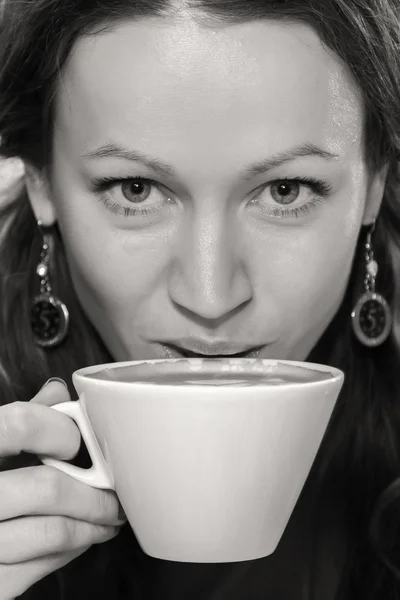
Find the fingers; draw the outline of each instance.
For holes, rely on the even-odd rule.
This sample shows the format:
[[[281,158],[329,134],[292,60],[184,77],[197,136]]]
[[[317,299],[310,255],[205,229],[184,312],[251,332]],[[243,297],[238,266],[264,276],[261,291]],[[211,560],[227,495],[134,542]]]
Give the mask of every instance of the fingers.
[[[0,407],[0,456],[4,457],[18,454],[22,452],[37,454],[49,455],[55,458],[70,460],[75,457],[79,450],[81,438],[79,430],[73,421],[69,417],[46,406],[35,403],[14,402]]]
[[[31,517],[23,517],[0,523],[0,564],[11,564],[23,562],[37,558],[59,553],[69,552],[86,546],[105,542],[116,536],[119,531],[118,527],[98,525],[65,517],[55,516],[35,516]]]
[[[71,400],[66,383],[62,379],[58,378],[50,378],[38,392],[31,400],[30,402],[40,404],[47,406],[51,406],[58,403],[65,402]]]
[[[58,470],[48,466],[35,466],[0,472],[0,600],[11,600],[21,595],[35,583],[50,573],[62,567],[85,551],[93,544],[102,543],[117,535],[121,522],[125,522],[126,518],[119,519],[119,503],[114,491],[94,489],[79,482]],[[28,403],[17,402],[0,407],[0,457],[16,456],[21,453],[47,455],[66,460],[74,458],[78,452],[81,440],[79,429],[69,417],[50,408],[54,404],[71,400],[66,386],[58,381],[51,381]]]
[[[88,545],[72,552],[57,554],[43,558],[38,558],[27,562],[10,565],[0,565],[0,600],[12,600],[21,595],[38,581],[53,572],[61,568],[82,554],[91,547]]]
[[[126,519],[121,519],[120,506],[114,491],[96,489],[76,480],[55,468],[47,466],[34,466],[6,472],[0,474],[1,501],[0,506],[0,521],[11,519],[25,515],[62,515],[76,519],[103,525],[117,525]]]

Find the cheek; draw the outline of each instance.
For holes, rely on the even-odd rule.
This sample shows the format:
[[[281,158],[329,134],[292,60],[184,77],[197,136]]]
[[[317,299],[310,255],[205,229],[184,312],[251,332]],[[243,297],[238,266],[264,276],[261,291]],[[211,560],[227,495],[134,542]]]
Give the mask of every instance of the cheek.
[[[263,263],[259,259],[258,264],[264,264],[263,270],[259,271],[258,280],[262,282],[259,297],[272,299],[278,316],[280,333],[286,332],[290,338],[301,337],[306,332],[320,329],[325,327],[338,309],[343,297],[351,269],[361,218],[361,211],[357,208],[350,214],[349,209],[345,216],[338,211],[331,219],[324,219],[304,229],[294,228],[283,236],[278,231],[276,237],[264,252],[264,256],[270,256],[269,260]]]
[[[117,230],[92,214],[90,220],[84,217],[74,218],[74,210],[68,214],[61,214],[59,220],[74,288],[83,307],[93,320],[107,316],[113,322],[126,322],[128,312],[130,320],[134,319],[138,306],[146,300],[159,279],[163,268],[162,259],[165,255],[165,244],[159,236],[144,236],[136,232]]]
[[[109,234],[101,238],[101,244],[95,239],[74,240],[73,244],[69,246],[69,261],[72,275],[78,292],[84,293],[86,297],[91,296],[95,301],[98,307],[109,314],[123,315],[125,311],[134,312],[135,306],[145,300],[156,284],[162,269],[160,259],[163,255],[162,250],[154,251],[157,244],[153,241],[150,246],[145,244],[125,243]]]

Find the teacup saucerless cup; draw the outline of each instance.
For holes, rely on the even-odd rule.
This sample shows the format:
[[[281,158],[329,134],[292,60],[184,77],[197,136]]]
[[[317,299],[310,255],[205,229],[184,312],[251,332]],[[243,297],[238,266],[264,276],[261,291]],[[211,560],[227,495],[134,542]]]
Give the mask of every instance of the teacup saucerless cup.
[[[323,437],[344,380],[344,374],[336,368],[304,362],[260,359],[215,359],[187,358],[179,359],[135,361],[88,367],[73,373],[73,381],[80,399],[51,407],[72,417],[79,427],[94,464],[90,469],[84,469],[47,457],[41,457],[44,463],[55,467],[91,486],[115,490],[142,549],[150,556],[171,561],[215,563],[243,561],[264,557],[274,552],[297,501]]]

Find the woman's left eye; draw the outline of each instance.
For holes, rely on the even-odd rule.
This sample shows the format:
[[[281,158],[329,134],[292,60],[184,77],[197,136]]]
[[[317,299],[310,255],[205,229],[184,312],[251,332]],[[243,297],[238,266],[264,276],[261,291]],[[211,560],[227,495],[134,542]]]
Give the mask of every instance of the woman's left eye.
[[[101,194],[99,199],[106,207],[109,210],[115,214],[121,214],[124,216],[141,216],[155,214],[165,207],[165,204],[171,203],[171,200],[154,181],[140,177],[122,179],[110,178],[105,177],[92,182],[91,187],[91,191],[97,194]],[[111,193],[111,188],[118,188],[119,192],[120,200],[127,202],[133,206],[122,205],[115,198],[115,192]]]
[[[261,192],[250,201],[252,205],[257,204],[258,207],[269,216],[274,218],[297,217],[308,214],[312,208],[320,204],[323,200],[332,190],[332,186],[325,181],[314,178],[306,177],[290,179],[286,178],[268,183],[261,188]]]

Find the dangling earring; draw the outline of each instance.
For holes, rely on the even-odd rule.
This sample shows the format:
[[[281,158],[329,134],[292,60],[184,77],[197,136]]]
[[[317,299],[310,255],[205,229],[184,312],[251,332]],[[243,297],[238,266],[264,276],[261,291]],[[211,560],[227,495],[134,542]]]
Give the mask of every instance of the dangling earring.
[[[60,344],[65,338],[68,330],[69,320],[69,313],[65,304],[57,297],[52,292],[52,287],[50,279],[50,250],[49,235],[44,233],[42,220],[37,222],[43,237],[42,249],[40,257],[40,261],[36,268],[36,272],[40,280],[40,294],[34,297],[31,310],[31,326],[35,342],[38,346],[45,347],[54,347]]]
[[[358,301],[352,313],[352,324],[355,335],[361,343],[368,347],[375,347],[381,345],[388,337],[390,333],[392,325],[392,317],[390,308],[384,297],[375,292],[376,279],[378,272],[378,265],[374,258],[371,241],[372,234],[375,228],[375,221],[367,234],[365,249],[366,273],[364,281],[365,292]]]

